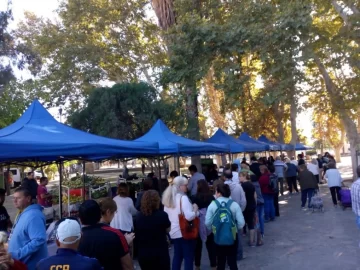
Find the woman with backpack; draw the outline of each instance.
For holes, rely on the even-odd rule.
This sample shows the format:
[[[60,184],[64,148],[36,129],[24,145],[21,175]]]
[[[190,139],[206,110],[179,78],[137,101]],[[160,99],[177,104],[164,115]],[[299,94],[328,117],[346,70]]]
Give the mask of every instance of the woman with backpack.
[[[203,242],[206,242],[206,246],[210,262],[211,269],[216,270],[216,253],[213,233],[211,233],[211,230],[208,230],[205,225],[205,218],[208,207],[214,199],[213,195],[206,180],[199,180],[197,183],[197,191],[196,195],[192,196],[191,201],[198,206],[199,210],[200,226],[199,231],[199,235],[197,239],[195,251],[195,268],[196,270],[200,269]]]
[[[230,270],[237,270],[237,254],[238,242],[237,238],[242,236],[236,234],[237,231],[242,229],[245,223],[243,215],[239,204],[230,199],[231,192],[230,187],[226,184],[219,184],[216,189],[215,200],[209,205],[205,219],[205,224],[208,229],[212,229],[214,234],[214,241],[216,245],[217,265],[217,270],[224,270],[227,262],[229,266]]]
[[[260,170],[262,174],[263,175],[259,178],[259,182],[264,200],[264,206],[265,222],[274,221],[275,217],[274,196],[275,194],[270,185],[270,174],[269,170],[266,166],[262,165],[264,166],[260,166]]]
[[[193,221],[198,214],[198,206],[194,204],[193,206],[186,194],[188,181],[184,176],[177,176],[164,192],[163,195],[162,202],[164,206],[164,210],[168,215],[171,225],[170,233],[169,233],[174,245],[174,253],[171,270],[180,270],[183,260],[185,261],[184,266],[184,270],[193,270],[196,239],[188,240],[183,238],[180,226],[179,214],[182,213],[187,221]]]

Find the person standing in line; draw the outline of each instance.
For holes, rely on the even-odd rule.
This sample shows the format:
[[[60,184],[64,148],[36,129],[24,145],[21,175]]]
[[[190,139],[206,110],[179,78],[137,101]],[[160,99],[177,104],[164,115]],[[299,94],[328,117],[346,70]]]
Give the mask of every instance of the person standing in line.
[[[138,247],[138,260],[142,270],[151,270],[155,269],[160,270],[170,270],[170,259],[167,238],[167,233],[170,229],[171,224],[167,213],[161,210],[160,209],[160,197],[157,191],[153,190],[148,190],[143,194],[141,202],[141,211],[136,215],[135,230]]]
[[[22,184],[22,188],[23,187],[29,191],[31,195],[32,199],[32,203],[37,203],[37,194],[38,184],[35,178],[34,177],[34,172],[28,172],[27,174],[27,178],[25,178]]]
[[[81,255],[92,258],[96,258],[105,270],[134,270],[133,263],[129,251],[129,247],[126,239],[120,230],[111,227],[105,224],[100,222],[101,218],[101,210],[99,204],[94,200],[86,200],[79,206],[79,218],[83,227],[82,230],[82,236],[78,250]]]
[[[257,223],[258,230],[257,245],[259,246],[263,245],[264,231],[264,199],[262,194],[260,185],[256,176],[257,175],[250,175],[251,182],[255,188],[256,194],[256,209],[258,220],[258,225]],[[260,231],[260,236],[259,234]]]
[[[336,163],[330,162],[329,161],[327,170],[325,174],[325,179],[327,180],[328,186],[330,190],[334,207],[337,207],[338,202],[341,202],[341,196],[340,192],[343,180],[340,173],[336,167]]]
[[[230,270],[238,270],[237,264],[238,242],[237,238],[241,237],[241,232],[243,227],[245,223],[241,208],[238,204],[230,199],[231,192],[230,187],[226,184],[218,184],[217,187],[215,197],[217,198],[208,207],[205,219],[205,224],[208,229],[211,230],[214,222],[215,214],[218,208],[222,203],[229,204],[230,209],[232,218],[237,228],[238,233],[236,234],[234,242],[232,245],[220,245],[216,244],[217,264],[217,270],[225,270],[226,262],[229,266]],[[220,234],[222,232],[216,232]]]
[[[141,167],[142,169],[142,175],[146,176],[145,175],[145,169],[146,167],[144,163],[143,162]]]
[[[0,187],[0,231],[9,232],[10,232],[13,225],[11,221],[10,217],[6,209],[3,205],[5,201],[5,197],[6,193],[5,189],[1,189]]]
[[[137,196],[135,204],[135,208],[139,211],[140,211],[141,205],[141,200],[144,193],[149,190],[153,188],[152,187],[153,182],[151,178],[146,178],[143,182],[143,189],[142,191],[137,193]]]
[[[216,252],[213,233],[206,228],[205,221],[206,212],[209,205],[214,200],[214,196],[210,190],[208,183],[204,180],[200,180],[198,183],[197,195],[191,197],[192,203],[197,205],[199,209],[200,226],[199,231],[199,235],[196,243],[195,254],[195,269],[199,270],[201,265],[201,258],[202,252],[203,242],[206,242],[206,246],[208,253],[210,264],[211,269],[216,270]]]
[[[52,205],[52,196],[48,191],[46,187],[46,186],[48,183],[48,178],[46,177],[41,177],[40,180],[40,184],[37,189],[37,194],[38,204],[44,207],[51,207]]]
[[[101,211],[101,218],[100,222],[109,226],[117,211],[117,206],[114,200],[110,198],[103,198],[99,203],[99,204]],[[132,244],[135,237],[135,233],[127,233],[123,235],[125,237],[128,244],[128,246]]]
[[[255,239],[255,226],[256,224],[254,223],[256,208],[256,193],[255,188],[250,181],[250,177],[248,173],[242,172],[241,172],[239,176],[239,179],[241,183],[241,185],[245,193],[246,198],[246,202],[247,202],[245,210],[244,209],[243,213],[245,220],[245,222],[248,228],[250,237],[249,242],[249,246],[253,247],[256,246]]]
[[[171,223],[170,238],[172,239],[174,246],[174,255],[172,263],[172,270],[181,270],[182,261],[184,260],[184,270],[193,270],[194,262],[194,256],[196,243],[196,239],[192,240],[187,240],[183,238],[179,222],[179,214],[183,213],[187,221],[193,221],[198,214],[198,207],[196,204],[192,205],[186,194],[187,193],[188,181],[185,177],[179,176],[174,179],[174,180],[164,192],[163,194],[162,203],[164,206],[164,210],[167,214]]]
[[[8,251],[14,259],[19,260],[27,265],[29,270],[35,270],[37,262],[48,256],[48,251],[46,241],[47,239],[46,234],[45,217],[42,211],[42,207],[37,204],[32,204],[32,196],[30,192],[23,187],[20,187],[15,190],[14,197],[14,205],[19,211],[15,219],[9,239]]]
[[[179,177],[179,173],[175,170],[170,173],[170,178],[168,180],[169,185],[172,184],[173,181],[178,175]]]
[[[116,213],[110,224],[111,227],[118,229],[124,234],[133,232],[133,218],[138,212],[134,206],[133,200],[129,197],[129,192],[128,187],[126,183],[120,183],[117,193],[118,195],[113,198],[117,206],[118,211]]]
[[[262,175],[259,180],[259,182],[264,200],[264,215],[265,221],[263,222],[267,222],[275,220],[275,215],[274,198],[274,194],[273,190],[269,187],[270,179],[270,173],[268,168],[264,165],[260,167],[260,168]]]
[[[252,156],[251,159],[251,165],[249,166],[251,171],[258,177],[258,180],[261,176],[260,167],[261,164],[259,164],[255,156]]]
[[[230,187],[231,193],[231,199],[238,203],[242,211],[244,211],[247,203],[245,193],[241,185],[240,186],[239,178],[234,178],[234,181],[232,171],[231,171],[227,169],[223,171],[223,177],[225,178],[225,182],[224,183],[228,185]],[[237,260],[241,260],[244,259],[242,240],[242,232],[238,231],[239,238],[237,239],[238,243],[238,251]]]
[[[312,207],[311,206],[311,198],[313,197],[315,190],[319,188],[318,187],[316,179],[312,172],[310,172],[307,168],[305,164],[303,164],[299,166],[299,180],[301,191],[301,202],[302,200],[301,206],[303,210],[307,210],[306,209],[305,207],[306,203],[308,197],[308,208]]]
[[[317,159],[313,158],[315,159],[312,159],[311,163],[307,164],[307,169],[311,172],[312,172],[315,177],[317,181],[317,185],[318,184],[320,183],[319,170],[319,165]]]
[[[298,161],[294,158],[296,157],[292,156],[291,159],[290,163],[294,164],[297,168],[298,165]]]
[[[278,177],[278,179],[280,186],[280,193],[283,197],[284,193],[284,175],[287,169],[287,165],[281,160],[280,156],[277,156],[275,161],[273,164],[273,165],[275,168],[275,173]]]
[[[198,172],[197,167],[194,165],[190,165],[188,169],[191,175],[191,177],[188,184],[188,187],[187,187],[190,192],[191,196],[192,196],[196,195],[197,189],[197,182],[200,180],[206,180],[205,176],[203,174]]]
[[[13,259],[9,253],[7,252],[6,248],[2,246],[1,248],[0,246],[0,269],[3,270],[26,270],[28,269],[26,265],[20,261],[18,260]],[[0,235],[3,234],[4,234],[4,232],[0,232]],[[7,234],[3,236],[5,236],[6,240],[7,238]],[[1,243],[1,245],[5,244],[6,243]],[[0,238],[2,238],[2,236],[0,236]]]
[[[77,270],[103,270],[103,268],[100,264],[97,259],[87,257],[80,255],[77,251],[80,243],[81,235],[81,226],[76,219],[66,218],[58,222],[58,226],[56,232],[56,244],[58,248],[56,255],[43,259],[37,264],[37,270],[63,269],[65,264],[68,268],[66,269]]]
[[[286,172],[286,174],[287,182],[290,194],[294,193],[293,192],[293,187],[297,194],[298,193],[299,193],[297,185],[297,166],[292,163],[287,157],[286,162],[288,168]]]
[[[351,195],[352,205],[352,209],[356,216],[356,223],[359,229],[360,229],[360,166],[358,166],[357,169],[357,175],[358,179],[352,184],[351,189]]]

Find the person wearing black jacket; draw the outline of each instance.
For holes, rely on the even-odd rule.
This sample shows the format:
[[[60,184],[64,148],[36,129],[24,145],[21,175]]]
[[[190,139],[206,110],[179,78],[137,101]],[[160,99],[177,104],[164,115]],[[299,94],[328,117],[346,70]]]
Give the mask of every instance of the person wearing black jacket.
[[[200,269],[201,261],[202,249],[203,241],[207,240],[206,241],[206,246],[208,253],[211,268],[216,270],[216,248],[214,240],[214,236],[213,233],[206,235],[207,230],[205,226],[205,220],[206,210],[213,200],[215,199],[211,191],[210,191],[208,183],[204,180],[199,180],[197,183],[197,191],[196,195],[195,195],[190,198],[193,204],[197,204],[200,214],[200,226],[201,226],[195,249],[195,265],[196,269]]]
[[[262,164],[258,163],[258,162],[255,156],[253,156],[251,157],[251,161],[250,170],[258,177],[256,178],[260,178],[261,177],[260,166]]]

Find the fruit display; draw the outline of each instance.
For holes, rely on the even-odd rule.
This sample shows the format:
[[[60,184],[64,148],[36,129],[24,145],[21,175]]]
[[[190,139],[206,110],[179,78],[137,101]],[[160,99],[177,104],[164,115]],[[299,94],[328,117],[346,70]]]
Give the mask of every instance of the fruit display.
[[[71,189],[74,189],[83,187],[83,176],[79,175],[76,176],[71,178],[63,181],[63,186],[65,186]],[[100,177],[96,176],[89,176],[85,175],[85,186],[87,187],[91,186],[93,187],[97,187],[105,184],[106,182],[106,180]]]
[[[83,197],[82,196],[78,196],[70,195],[70,196],[69,198],[67,194],[63,194],[62,198],[63,202],[64,203],[72,205],[72,204],[81,203],[83,201]]]
[[[101,186],[97,188],[92,188],[91,191],[91,197],[92,199],[96,199],[104,197],[107,197],[108,195],[108,185],[105,185]]]

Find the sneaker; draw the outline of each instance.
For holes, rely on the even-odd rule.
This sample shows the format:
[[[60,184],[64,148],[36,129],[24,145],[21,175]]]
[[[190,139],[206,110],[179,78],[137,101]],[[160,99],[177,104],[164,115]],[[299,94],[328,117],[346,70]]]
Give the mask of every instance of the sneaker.
[[[302,210],[306,210],[306,207],[301,207]]]

